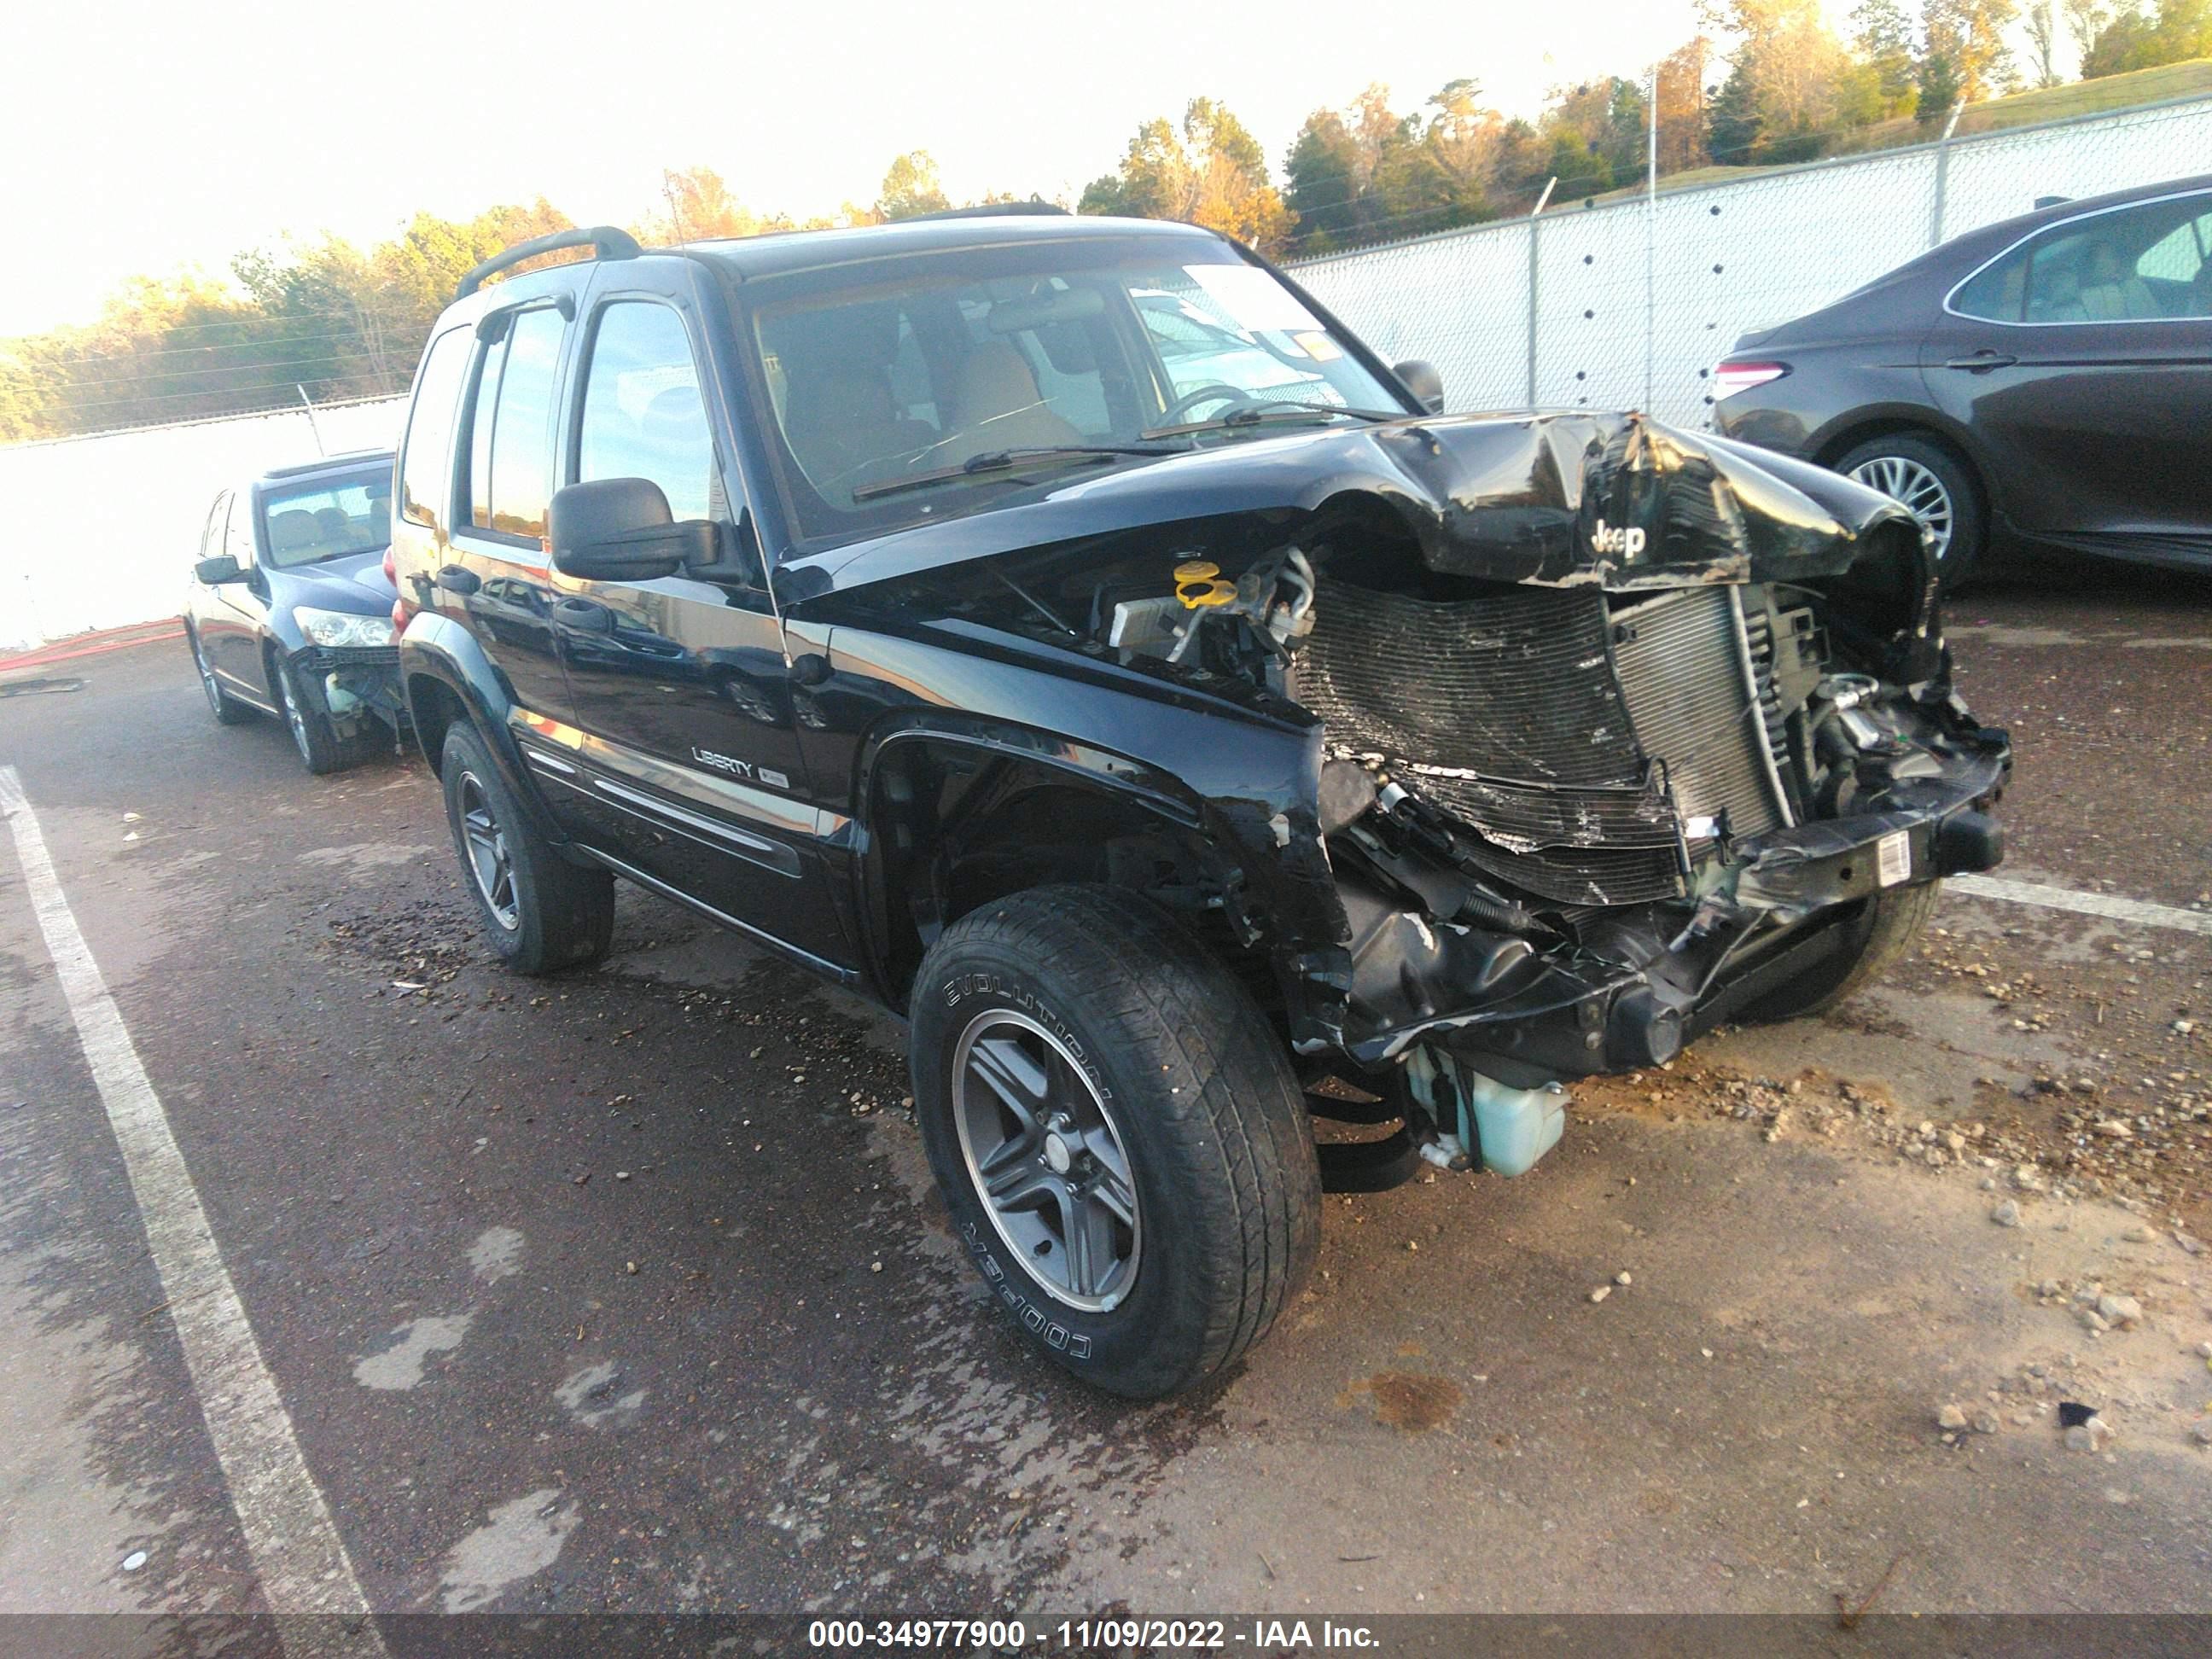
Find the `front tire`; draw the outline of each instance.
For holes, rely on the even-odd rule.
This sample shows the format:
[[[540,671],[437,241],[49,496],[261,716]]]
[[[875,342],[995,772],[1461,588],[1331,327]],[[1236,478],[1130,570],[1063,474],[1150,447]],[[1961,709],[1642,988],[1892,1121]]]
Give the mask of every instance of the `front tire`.
[[[358,758],[354,745],[338,733],[326,713],[308,694],[289,660],[273,658],[274,678],[285,721],[295,749],[307,769],[313,775],[324,775],[346,768]]]
[[[1849,931],[1841,948],[1804,975],[1778,988],[1747,1010],[1744,1018],[1748,1023],[1770,1023],[1821,1014],[1849,1000],[1886,973],[1915,948],[1931,919],[1942,889],[1940,880],[1870,896],[1857,915],[1836,925]]]
[[[1319,1247],[1320,1177],[1298,1081],[1279,1039],[1248,993],[1160,910],[1112,889],[1067,886],[1037,889],[987,904],[945,931],[926,956],[912,995],[911,1060],[921,1135],[956,1231],[998,1299],[1042,1354],[1096,1387],[1131,1398],[1158,1398],[1190,1387],[1228,1367],[1266,1333],[1309,1274]]]
[[[209,661],[196,627],[187,626],[187,639],[204,695],[215,720],[222,726],[238,726],[252,719],[255,711],[232,697],[223,688]]]
[[[519,975],[537,975],[588,963],[605,955],[611,940],[614,907],[613,877],[607,871],[571,864],[532,827],[494,764],[482,735],[463,721],[449,728],[442,751],[441,777],[449,823],[463,873],[489,940],[505,967]]]
[[[1899,432],[1872,439],[1852,448],[1835,463],[1834,470],[1896,499],[1912,511],[1933,539],[1938,575],[1943,592],[1955,591],[1971,577],[1986,551],[1986,520],[1977,482],[1966,461],[1945,445],[1912,432]]]

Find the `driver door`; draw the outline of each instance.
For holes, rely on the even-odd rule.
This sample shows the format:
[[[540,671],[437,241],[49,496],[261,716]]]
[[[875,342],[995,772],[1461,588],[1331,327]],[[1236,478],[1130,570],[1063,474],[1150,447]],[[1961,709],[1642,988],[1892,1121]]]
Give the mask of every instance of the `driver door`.
[[[555,792],[580,837],[738,926],[834,968],[851,961],[828,890],[819,843],[834,829],[809,805],[780,621],[763,581],[750,519],[729,489],[703,397],[697,310],[684,284],[643,289],[641,273],[624,270],[595,293],[573,398],[574,443],[563,483],[638,477],[659,485],[675,519],[718,522],[727,570],[641,580],[583,580],[555,572],[551,618],[580,738],[569,759],[579,767]]]
[[[258,555],[254,526],[258,509],[252,488],[247,485],[233,492],[222,550],[235,559],[244,574],[238,580],[213,587],[204,635],[210,665],[230,687],[261,706],[274,706],[276,696],[268,681],[262,647],[269,615],[269,582]]]

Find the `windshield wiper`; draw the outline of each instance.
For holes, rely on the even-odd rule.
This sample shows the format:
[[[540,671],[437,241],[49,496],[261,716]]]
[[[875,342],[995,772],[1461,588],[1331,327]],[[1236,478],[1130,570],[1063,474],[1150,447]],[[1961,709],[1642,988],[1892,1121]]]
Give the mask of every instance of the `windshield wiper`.
[[[855,487],[851,495],[856,503],[980,474],[1003,471],[1036,463],[1066,465],[1096,462],[1121,455],[1154,456],[1181,453],[1181,446],[1098,444],[1093,445],[1021,447],[980,453],[962,463],[900,478]]]
[[[1139,435],[1148,440],[1320,418],[1346,417],[1372,422],[1379,422],[1419,418],[1407,411],[1387,411],[1306,404],[1291,398],[1243,404],[1211,419],[1145,430]]]

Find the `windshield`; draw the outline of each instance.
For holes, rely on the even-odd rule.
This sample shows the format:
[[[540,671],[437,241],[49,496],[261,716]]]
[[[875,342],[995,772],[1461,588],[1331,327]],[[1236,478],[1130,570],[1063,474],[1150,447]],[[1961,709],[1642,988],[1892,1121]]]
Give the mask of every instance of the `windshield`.
[[[388,461],[356,471],[269,488],[262,497],[267,563],[278,568],[295,567],[344,556],[380,550],[388,545],[392,471]]]
[[[1268,272],[1199,243],[1164,254],[1158,241],[1054,241],[1048,243],[908,256],[761,283],[757,291],[802,290],[759,303],[751,322],[781,441],[778,458],[801,539],[819,544],[982,508],[1068,479],[1066,451],[1091,450],[1089,469],[1144,465],[1148,456],[1282,431],[1285,425],[1408,410],[1291,292]]]

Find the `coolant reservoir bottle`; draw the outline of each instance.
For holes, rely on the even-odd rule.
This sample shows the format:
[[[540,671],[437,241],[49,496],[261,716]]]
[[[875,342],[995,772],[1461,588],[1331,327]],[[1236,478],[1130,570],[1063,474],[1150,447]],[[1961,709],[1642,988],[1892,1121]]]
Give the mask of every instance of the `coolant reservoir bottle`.
[[[1468,1073],[1464,1081],[1483,1165],[1508,1177],[1524,1173],[1559,1142],[1564,1131],[1566,1091],[1556,1082],[1530,1090],[1514,1089],[1480,1073]]]

